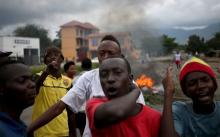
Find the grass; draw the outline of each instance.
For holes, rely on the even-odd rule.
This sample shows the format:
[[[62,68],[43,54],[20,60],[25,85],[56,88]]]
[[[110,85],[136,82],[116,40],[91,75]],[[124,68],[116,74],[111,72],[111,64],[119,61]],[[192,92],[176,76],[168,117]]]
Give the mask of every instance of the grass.
[[[163,103],[163,96],[159,94],[144,93],[143,93],[145,101],[148,105],[158,105]]]

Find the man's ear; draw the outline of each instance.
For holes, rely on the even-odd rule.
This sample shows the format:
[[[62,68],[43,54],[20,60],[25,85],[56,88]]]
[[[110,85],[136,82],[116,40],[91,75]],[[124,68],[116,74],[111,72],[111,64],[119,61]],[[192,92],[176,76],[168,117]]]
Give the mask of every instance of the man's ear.
[[[129,74],[129,78],[132,82],[133,80],[133,74]]]
[[[129,91],[133,91],[131,90],[135,89],[136,86],[135,85],[133,81],[135,81],[133,79],[133,75],[131,74],[129,74],[129,82],[130,80],[129,87]]]
[[[62,63],[64,61],[64,57],[61,53]]]

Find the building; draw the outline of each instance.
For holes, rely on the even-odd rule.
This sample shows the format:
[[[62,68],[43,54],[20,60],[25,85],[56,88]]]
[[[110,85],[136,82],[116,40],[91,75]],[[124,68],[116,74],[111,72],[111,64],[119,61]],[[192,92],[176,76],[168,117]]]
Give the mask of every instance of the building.
[[[98,33],[99,31],[99,29],[93,25],[89,23],[83,23],[76,21],[71,21],[61,26],[61,48],[62,52],[64,55],[65,60],[71,60],[80,61],[84,58],[87,57],[88,47],[88,41],[87,37],[89,34]]]
[[[134,59],[138,59],[140,55],[140,51],[139,51],[134,48],[134,44],[132,40],[131,34],[128,32],[113,32],[111,33],[96,33],[88,35],[88,55],[90,58],[94,58],[97,57],[97,48],[100,43],[101,39],[106,35],[111,35],[115,36],[118,40],[121,46],[122,52],[125,55],[123,56],[129,57],[127,56],[134,58]]]
[[[9,51],[13,53],[10,56],[10,57],[15,59],[16,60],[20,60],[24,61],[25,64],[30,65],[39,64],[40,62],[40,47],[39,38],[35,38],[19,37],[1,36],[0,37],[0,50],[5,51]]]

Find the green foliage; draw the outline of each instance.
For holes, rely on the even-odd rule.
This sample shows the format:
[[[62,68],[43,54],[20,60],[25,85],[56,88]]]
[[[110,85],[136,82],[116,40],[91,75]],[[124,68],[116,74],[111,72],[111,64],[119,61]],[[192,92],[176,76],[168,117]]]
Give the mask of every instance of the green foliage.
[[[61,39],[54,39],[52,42],[54,46],[55,46],[61,49]]]
[[[40,51],[41,57],[45,51],[45,50],[47,47],[52,45],[51,39],[48,36],[48,31],[45,29],[41,27],[34,24],[28,24],[25,26],[16,28],[13,33],[14,33],[15,36],[25,37],[29,37],[38,38],[40,39]]]
[[[145,93],[143,94],[144,96],[145,102],[149,105],[156,105],[164,103],[163,102],[163,96],[162,96],[158,94]]]
[[[56,37],[58,38],[56,38],[52,41],[53,45],[59,48],[61,48],[61,30],[60,30],[56,32]]]
[[[30,67],[33,74],[39,73],[40,72],[44,70],[46,66],[47,65],[39,65],[37,66],[32,66]]]
[[[30,67],[33,74],[39,73],[40,72],[44,70],[46,66],[47,65],[38,65],[36,66],[32,66]],[[81,72],[82,71],[81,66],[82,65],[76,65],[76,68],[77,72]],[[93,63],[92,66],[93,69],[98,68],[99,64],[97,63]],[[63,67],[61,71],[64,72]]]
[[[99,63],[93,63],[92,66],[93,70],[94,69],[99,67]]]
[[[162,38],[162,43],[165,49],[166,54],[170,53],[179,46],[178,45],[175,41],[176,39],[177,38],[173,38],[166,36],[168,35],[163,35]]]
[[[220,50],[220,32],[219,32],[217,33],[216,33],[214,37],[207,41],[207,44],[210,49],[219,50]]]
[[[211,50],[220,50],[220,32],[218,32],[214,35],[215,36],[207,41],[202,37],[196,36],[198,35],[193,35],[189,36],[188,41],[189,42],[185,45],[179,45],[179,44],[175,42],[175,38],[168,37],[167,35],[163,35],[162,38],[162,44],[167,54],[168,53],[169,53],[175,49],[180,50],[186,50],[184,51],[195,53],[196,51],[200,53],[207,53]]]
[[[186,48],[186,51],[195,53],[196,52],[202,53],[206,53],[208,49],[207,45],[205,43],[204,38],[200,38],[200,37],[196,35],[192,35],[190,36],[189,36],[188,40],[188,44]]]

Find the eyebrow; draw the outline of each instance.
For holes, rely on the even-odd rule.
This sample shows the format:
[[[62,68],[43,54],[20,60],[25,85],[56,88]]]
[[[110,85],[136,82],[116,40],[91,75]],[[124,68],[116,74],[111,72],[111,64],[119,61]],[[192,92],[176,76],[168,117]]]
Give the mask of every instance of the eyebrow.
[[[194,80],[205,78],[211,78],[207,75],[204,75],[204,76],[197,78],[188,78],[189,81]]]

